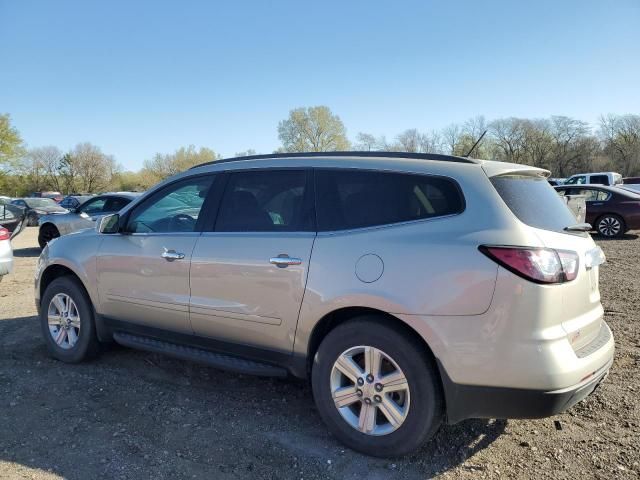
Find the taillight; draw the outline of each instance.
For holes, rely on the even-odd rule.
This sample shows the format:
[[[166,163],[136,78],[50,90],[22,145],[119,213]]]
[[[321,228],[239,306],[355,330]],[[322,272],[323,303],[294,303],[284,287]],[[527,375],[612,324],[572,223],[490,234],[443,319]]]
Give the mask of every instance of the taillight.
[[[537,283],[548,284],[562,283],[573,280],[578,276],[579,258],[577,252],[544,248],[503,246],[479,246],[480,251],[508,270],[526,279]]]
[[[0,227],[0,240],[9,240],[10,238],[10,233],[6,228],[2,227]]]

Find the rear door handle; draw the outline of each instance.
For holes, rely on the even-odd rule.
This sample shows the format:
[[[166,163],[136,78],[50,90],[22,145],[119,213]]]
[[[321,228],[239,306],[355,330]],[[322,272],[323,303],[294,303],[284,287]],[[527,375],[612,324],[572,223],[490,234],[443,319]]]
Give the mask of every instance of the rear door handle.
[[[184,259],[185,255],[184,253],[180,253],[175,251],[174,249],[169,250],[165,248],[162,254],[160,256],[168,261],[171,261]]]
[[[270,263],[277,266],[279,268],[285,268],[291,265],[299,265],[302,263],[302,259],[294,257],[290,257],[285,254],[279,256],[270,258]]]

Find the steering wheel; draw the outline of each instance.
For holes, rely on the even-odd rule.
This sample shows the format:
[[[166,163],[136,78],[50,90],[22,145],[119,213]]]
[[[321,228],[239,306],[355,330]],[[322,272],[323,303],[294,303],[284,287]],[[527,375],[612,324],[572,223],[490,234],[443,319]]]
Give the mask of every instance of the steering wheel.
[[[171,218],[169,224],[169,231],[191,231],[195,228],[196,220],[188,214],[180,213]]]

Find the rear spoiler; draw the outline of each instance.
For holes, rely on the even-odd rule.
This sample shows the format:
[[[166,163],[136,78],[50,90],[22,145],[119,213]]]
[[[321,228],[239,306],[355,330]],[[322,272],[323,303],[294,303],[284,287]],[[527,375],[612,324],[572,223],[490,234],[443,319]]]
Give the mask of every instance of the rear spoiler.
[[[517,175],[537,177],[548,178],[551,173],[549,170],[539,168],[526,165],[495,161],[482,161],[482,168],[487,176],[490,177],[506,175]]]

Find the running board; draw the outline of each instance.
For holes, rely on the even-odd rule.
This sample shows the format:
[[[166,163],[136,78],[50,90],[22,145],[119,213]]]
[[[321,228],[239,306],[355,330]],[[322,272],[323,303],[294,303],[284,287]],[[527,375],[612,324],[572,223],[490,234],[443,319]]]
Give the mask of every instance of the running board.
[[[113,336],[114,340],[123,346],[166,355],[207,365],[216,368],[237,373],[259,376],[280,377],[287,377],[287,371],[283,368],[269,364],[246,359],[226,354],[213,352],[194,347],[176,344],[152,338],[119,332],[115,332]]]

